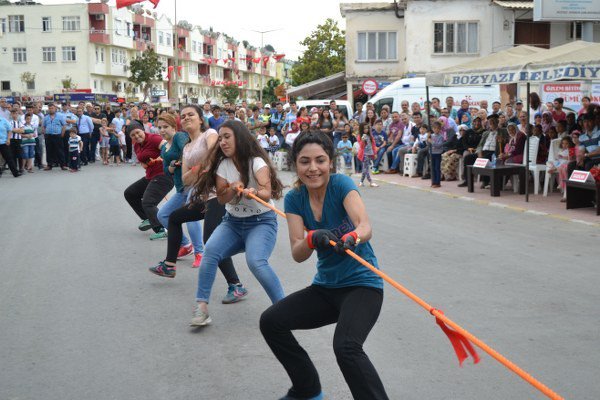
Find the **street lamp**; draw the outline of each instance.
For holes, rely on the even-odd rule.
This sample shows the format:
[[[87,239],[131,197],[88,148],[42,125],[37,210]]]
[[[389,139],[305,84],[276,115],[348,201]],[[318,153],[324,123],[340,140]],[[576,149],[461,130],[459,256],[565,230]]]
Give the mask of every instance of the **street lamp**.
[[[280,28],[278,29],[269,30],[261,31],[255,30],[251,30],[249,31],[261,34],[261,52],[262,52],[264,45],[264,34],[267,33],[283,30],[284,29]],[[259,95],[259,99],[262,104],[263,97],[264,79],[264,75],[262,72],[262,68],[261,71],[261,85]]]

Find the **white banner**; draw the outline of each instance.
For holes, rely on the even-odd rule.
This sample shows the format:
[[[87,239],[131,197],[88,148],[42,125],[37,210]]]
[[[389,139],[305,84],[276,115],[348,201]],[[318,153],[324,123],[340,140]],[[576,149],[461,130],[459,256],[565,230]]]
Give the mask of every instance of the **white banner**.
[[[581,101],[583,96],[587,96],[590,97],[592,102],[596,103],[600,103],[600,84],[585,85],[581,82],[558,82],[554,83],[546,83],[541,85],[540,95],[543,102],[553,102],[554,98],[561,97],[564,99],[564,106],[578,112],[581,108]]]
[[[600,0],[534,0],[534,21],[595,21],[600,20]]]

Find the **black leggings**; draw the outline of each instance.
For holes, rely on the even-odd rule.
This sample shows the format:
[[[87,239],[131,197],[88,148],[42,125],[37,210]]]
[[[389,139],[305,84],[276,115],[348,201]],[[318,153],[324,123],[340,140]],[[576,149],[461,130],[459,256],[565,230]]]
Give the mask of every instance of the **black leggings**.
[[[125,190],[124,195],[127,201],[138,216],[143,220],[148,219],[154,231],[157,232],[163,227],[157,217],[158,209],[158,205],[162,200],[170,191],[173,187],[173,181],[171,177],[166,175],[159,175],[149,180],[144,177],[133,183]]]
[[[204,219],[203,234],[204,243],[206,243],[214,231],[221,222],[225,212],[225,206],[218,203],[217,199],[213,198],[206,203],[193,203],[191,206],[186,204],[169,215],[168,238],[168,245],[166,262],[176,263],[179,250],[183,234],[183,224],[188,222],[201,220]],[[219,268],[229,284],[236,284],[240,283],[231,256],[219,262]]]
[[[262,315],[260,321],[260,329],[267,343],[286,371],[292,382],[292,387],[288,392],[288,396],[302,398],[314,397],[322,391],[317,371],[305,350],[298,343],[290,331],[314,329],[337,322],[333,343],[334,352],[339,366],[355,400],[379,400],[388,398],[382,383],[374,367],[363,350],[363,344],[378,318],[383,299],[383,293],[380,289],[365,287],[352,287],[331,289],[313,285],[290,295],[267,309]]]

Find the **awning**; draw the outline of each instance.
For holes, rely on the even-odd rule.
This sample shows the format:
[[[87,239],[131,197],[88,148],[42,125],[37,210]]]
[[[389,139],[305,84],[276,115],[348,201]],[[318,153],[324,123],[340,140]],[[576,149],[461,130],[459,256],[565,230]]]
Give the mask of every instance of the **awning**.
[[[547,82],[561,80],[600,80],[600,43],[595,43],[580,41],[576,41],[547,50],[529,46],[519,46],[486,56],[476,60],[432,73],[426,74],[426,81],[428,86],[449,86],[488,85],[506,83],[535,82]]]
[[[292,97],[302,97],[306,99],[315,98],[328,98],[345,90],[346,85],[345,76],[345,71],[316,80],[312,81],[302,85],[292,88],[287,91],[288,95]]]
[[[522,1],[500,0],[493,0],[493,3],[496,4],[501,7],[511,9],[529,10],[533,10],[534,6],[534,2],[532,1]]]

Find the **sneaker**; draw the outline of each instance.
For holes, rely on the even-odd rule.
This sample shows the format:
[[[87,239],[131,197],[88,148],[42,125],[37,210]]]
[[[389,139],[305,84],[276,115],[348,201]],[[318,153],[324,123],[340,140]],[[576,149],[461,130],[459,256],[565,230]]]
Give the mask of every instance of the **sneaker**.
[[[149,271],[157,275],[169,278],[174,278],[176,275],[176,268],[172,266],[168,266],[164,261],[160,261],[156,266],[149,268]]]
[[[319,393],[318,395],[310,398],[302,398],[294,397],[287,395],[279,399],[280,400],[323,400],[324,398],[324,397],[323,393]]]
[[[363,182],[360,182],[358,186],[361,187],[365,186],[364,185]]]
[[[222,300],[222,304],[230,304],[238,302],[242,300],[248,293],[247,289],[244,288],[242,284],[229,284],[228,291]]]
[[[198,268],[200,265],[202,259],[202,255],[201,253],[197,253],[196,255],[195,253],[195,259],[192,265],[192,268]]]
[[[146,231],[150,229],[151,229],[151,225],[148,219],[144,220],[143,220],[138,227],[139,230],[142,231]]]
[[[375,175],[382,173],[377,169],[375,171],[374,169],[372,173]]]
[[[190,323],[190,326],[205,326],[211,323],[212,321],[209,315],[201,310],[199,305],[197,303],[194,313],[194,315]]]
[[[459,187],[467,187],[467,182],[463,182],[457,185]]]
[[[151,241],[164,239],[168,238],[168,234],[167,232],[164,228],[157,232],[152,234],[149,238]]]
[[[187,256],[193,253],[194,249],[193,250],[193,246],[190,242],[190,244],[183,246],[180,247],[177,258],[179,259]]]
[[[370,185],[372,187],[379,187],[379,185],[374,182],[371,182]]]

